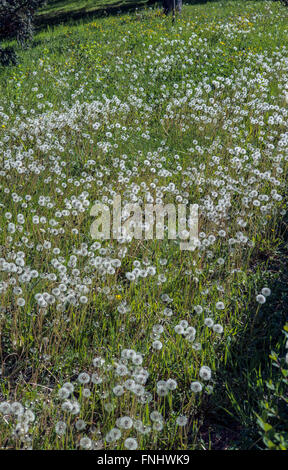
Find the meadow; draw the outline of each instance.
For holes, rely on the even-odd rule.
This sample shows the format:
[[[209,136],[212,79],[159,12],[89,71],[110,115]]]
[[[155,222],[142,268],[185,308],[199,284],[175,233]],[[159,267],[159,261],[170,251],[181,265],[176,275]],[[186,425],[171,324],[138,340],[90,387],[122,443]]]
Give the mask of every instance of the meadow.
[[[277,1],[224,0],[185,6],[173,25],[157,6],[127,14],[75,21],[39,30],[30,49],[18,50],[20,64],[0,69],[0,189],[1,193],[0,232],[0,282],[1,300],[0,323],[0,449],[146,449],[288,449],[287,422],[287,272],[288,66],[288,9]],[[115,195],[121,194],[122,203],[199,204],[199,246],[193,251],[180,251],[181,233],[176,240],[92,240],[90,208],[98,201],[111,207]]]

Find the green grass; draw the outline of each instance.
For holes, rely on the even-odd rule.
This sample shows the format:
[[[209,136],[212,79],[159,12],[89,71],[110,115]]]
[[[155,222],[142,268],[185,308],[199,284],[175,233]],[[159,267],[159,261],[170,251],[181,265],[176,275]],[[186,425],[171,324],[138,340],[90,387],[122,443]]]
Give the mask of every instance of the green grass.
[[[53,14],[61,12],[71,12],[75,11],[80,10],[90,11],[100,6],[107,5],[110,3],[116,3],[111,1],[109,2],[105,2],[97,0],[80,1],[72,1],[68,2],[64,0],[52,0],[42,9],[41,14]]]
[[[287,225],[284,221],[281,227],[281,234],[282,242],[269,257],[269,262],[265,269],[265,275],[269,278],[269,282],[272,292],[270,300],[257,316],[256,320],[246,326],[238,336],[236,341],[231,341],[224,367],[218,372],[219,376],[218,385],[212,398],[202,411],[205,418],[205,432],[209,429],[214,438],[218,448],[224,448],[228,444],[231,449],[254,449],[266,447],[270,449],[285,450],[287,446],[287,358],[285,359],[285,344],[287,340],[287,316],[286,312],[287,298]],[[284,336],[278,325],[284,325]],[[204,445],[208,445],[206,436],[204,432]],[[218,437],[218,443],[214,436],[217,435],[223,438],[222,442]]]
[[[0,174],[1,206],[1,279],[0,354],[2,365],[0,402],[17,400],[34,411],[36,419],[26,424],[21,417],[7,413],[0,417],[0,440],[2,448],[78,449],[85,435],[92,440],[94,448],[123,449],[125,438],[136,437],[139,449],[259,448],[263,445],[257,428],[258,396],[265,398],[265,381],[271,377],[269,349],[280,350],[285,316],[276,287],[283,275],[276,267],[286,259],[282,247],[284,214],[286,210],[287,178],[287,102],[285,98],[287,71],[287,10],[278,2],[226,1],[184,7],[174,26],[157,8],[113,17],[80,21],[41,30],[29,50],[18,50],[21,65],[0,70],[1,121],[0,131],[2,170]],[[92,245],[90,208],[97,199],[111,205],[114,192],[121,194],[124,203],[149,196],[167,203],[181,201],[200,204],[199,231],[208,235],[200,250],[180,251],[179,240],[133,240],[122,254],[123,245],[114,240],[100,242],[104,252]],[[129,377],[114,374],[124,348],[132,349],[143,356],[142,366],[149,375],[145,385],[146,401],[127,389],[120,397],[112,389]],[[120,416],[129,416],[152,428],[147,435],[144,428],[122,430],[121,439],[111,444],[104,438]],[[63,410],[59,390],[68,381],[75,385],[74,399],[79,403],[79,414]],[[129,281],[125,276],[135,268],[135,260],[143,269],[153,265],[157,273]],[[78,384],[77,377],[82,372],[98,373],[104,382],[95,386]],[[194,342],[173,330],[182,319],[197,330]],[[162,398],[157,392],[157,381],[177,380],[177,388]],[[66,8],[72,11],[77,2],[51,2],[51,15]],[[26,282],[18,252],[25,253],[25,266],[39,273]],[[266,285],[273,290],[264,306],[256,302],[256,297]],[[120,259],[121,263],[110,275],[105,272],[105,261]],[[198,377],[202,365],[210,367],[213,377],[207,382]],[[163,417],[163,430],[151,420],[151,411],[158,411]],[[37,304],[36,293],[49,293],[51,303]],[[191,382],[200,380],[204,389],[198,394],[189,389]],[[206,325],[207,317],[224,328],[221,334]],[[59,420],[68,426],[62,436],[54,430]],[[105,361],[105,367],[93,367],[92,360],[100,355]],[[178,427],[175,419],[183,414],[188,420],[185,427]],[[91,264],[90,259],[102,256],[102,270]],[[86,430],[77,430],[74,423],[80,418],[86,422]],[[155,339],[163,342],[160,351],[153,346]],[[157,325],[164,327],[161,334],[154,333]],[[26,301],[23,307],[16,302],[19,297]],[[73,298],[63,300],[69,289]],[[92,2],[82,2],[87,10]],[[35,222],[35,215],[46,218]],[[87,386],[92,394],[85,397]]]
[[[60,17],[63,19],[75,16],[76,15],[83,15],[92,14],[104,9],[108,10],[112,7],[113,9],[118,8],[118,10],[124,7],[132,6],[136,4],[140,6],[137,7],[140,8],[146,5],[148,0],[141,0],[137,2],[134,0],[99,0],[77,1],[55,0],[51,0],[38,12],[37,17],[37,22],[41,23],[44,20],[54,20]]]

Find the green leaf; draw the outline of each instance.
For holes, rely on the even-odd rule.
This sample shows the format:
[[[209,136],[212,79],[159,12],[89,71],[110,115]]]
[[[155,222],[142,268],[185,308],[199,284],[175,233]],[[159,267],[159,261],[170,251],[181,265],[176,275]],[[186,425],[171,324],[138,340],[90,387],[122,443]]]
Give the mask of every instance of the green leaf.
[[[256,414],[258,419],[257,418],[258,423],[262,429],[266,432],[267,432],[272,429],[272,426],[268,423],[264,422],[264,421],[260,416]]]

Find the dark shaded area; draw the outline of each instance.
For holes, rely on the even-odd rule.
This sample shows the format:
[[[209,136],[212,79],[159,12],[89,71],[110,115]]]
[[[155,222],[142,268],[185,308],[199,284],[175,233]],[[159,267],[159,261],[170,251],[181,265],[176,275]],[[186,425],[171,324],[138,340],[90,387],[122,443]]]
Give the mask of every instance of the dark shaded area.
[[[88,12],[84,9],[68,12],[54,12],[36,17],[35,22],[36,29],[38,30],[49,25],[50,26],[54,26],[71,21],[84,20],[91,18],[97,18],[104,17],[110,15],[117,15],[122,13],[126,13],[138,9],[142,8],[146,6],[151,6],[157,3],[157,2],[153,0],[149,0],[148,2],[137,2],[133,1],[129,1],[124,6],[122,1],[117,2],[104,8],[98,7],[100,8]]]
[[[166,15],[173,11],[173,17],[175,17],[175,10],[176,10],[180,13],[181,13],[182,7],[182,0],[163,0],[163,13]]]
[[[0,44],[0,64],[4,66],[15,65],[18,63],[17,55],[16,54],[13,48],[9,47],[3,48]]]
[[[200,437],[206,445],[210,445],[214,450],[237,449],[255,450],[263,447],[262,439],[259,435],[259,429],[255,412],[261,414],[260,407],[260,402],[265,399],[267,388],[265,382],[270,379],[276,371],[273,367],[269,358],[272,350],[284,354],[282,329],[287,319],[288,287],[288,218],[281,225],[281,244],[275,253],[257,253],[255,263],[260,259],[268,259],[268,271],[276,276],[268,283],[272,293],[257,315],[248,315],[240,336],[231,339],[227,361],[216,373],[217,384],[213,394],[208,398],[201,411],[202,423],[200,430]]]
[[[70,21],[76,21],[81,19],[98,18],[110,15],[117,15],[134,11],[137,9],[141,9],[156,6],[163,7],[163,1],[155,0],[142,0],[144,1],[127,0],[125,4],[123,4],[123,0],[121,0],[104,8],[102,7],[88,12],[84,9],[76,10],[78,11],[52,13],[42,14],[35,18],[35,23],[38,30],[49,25],[53,26]],[[220,1],[218,0],[189,0],[184,2],[187,4],[204,4],[213,1]]]
[[[34,31],[33,26],[33,19],[37,9],[41,8],[46,2],[46,0],[10,0],[9,2],[3,1],[0,2],[0,64],[4,66],[12,65],[16,65],[17,61],[17,56],[13,48],[9,47],[3,48],[1,42],[3,41],[16,39],[18,43],[23,47],[27,45],[32,40]]]
[[[22,45],[32,39],[33,35],[33,18],[37,10],[42,7],[46,2],[46,0],[11,0],[8,3],[4,2],[0,2],[0,41],[17,38],[15,39]]]

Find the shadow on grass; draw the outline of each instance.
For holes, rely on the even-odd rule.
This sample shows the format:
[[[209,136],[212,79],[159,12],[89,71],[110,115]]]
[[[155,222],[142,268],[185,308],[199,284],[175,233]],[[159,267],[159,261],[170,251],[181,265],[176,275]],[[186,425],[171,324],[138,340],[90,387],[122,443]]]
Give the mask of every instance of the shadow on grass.
[[[104,17],[110,15],[116,15],[155,5],[159,3],[154,0],[145,0],[141,1],[129,0],[121,0],[106,6],[101,5],[97,6],[93,9],[87,10],[84,8],[74,11],[66,12],[68,11],[61,11],[38,15],[35,19],[36,29],[39,30],[44,28],[47,26],[54,26],[63,23],[80,20],[86,20],[90,18],[95,18]]]
[[[265,382],[273,376],[274,369],[269,356],[272,350],[279,352],[283,346],[283,337],[282,330],[287,318],[288,286],[288,242],[287,219],[281,226],[281,243],[276,252],[267,256],[268,260],[267,270],[273,277],[268,286],[272,292],[266,303],[260,309],[256,316],[247,314],[246,322],[243,326],[242,334],[227,346],[228,352],[226,364],[216,372],[217,384],[212,395],[204,403],[201,411],[202,425],[199,432],[200,438],[205,447],[219,450],[236,449],[253,450],[262,448],[262,440],[259,436],[256,413],[260,413],[259,407],[260,401],[264,400],[267,390]]]
[[[59,10],[55,12],[39,14],[35,19],[36,30],[40,30],[48,26],[55,26],[59,24],[72,21],[76,21],[81,19],[85,20],[91,18],[97,18],[131,12],[140,9],[156,6],[162,7],[162,1],[156,0],[144,0],[140,1],[130,0],[120,0],[117,2],[106,5],[108,6],[99,5],[94,8],[87,11],[86,8],[84,8],[68,12]],[[204,4],[210,2],[216,2],[221,0],[186,0],[183,4]]]

